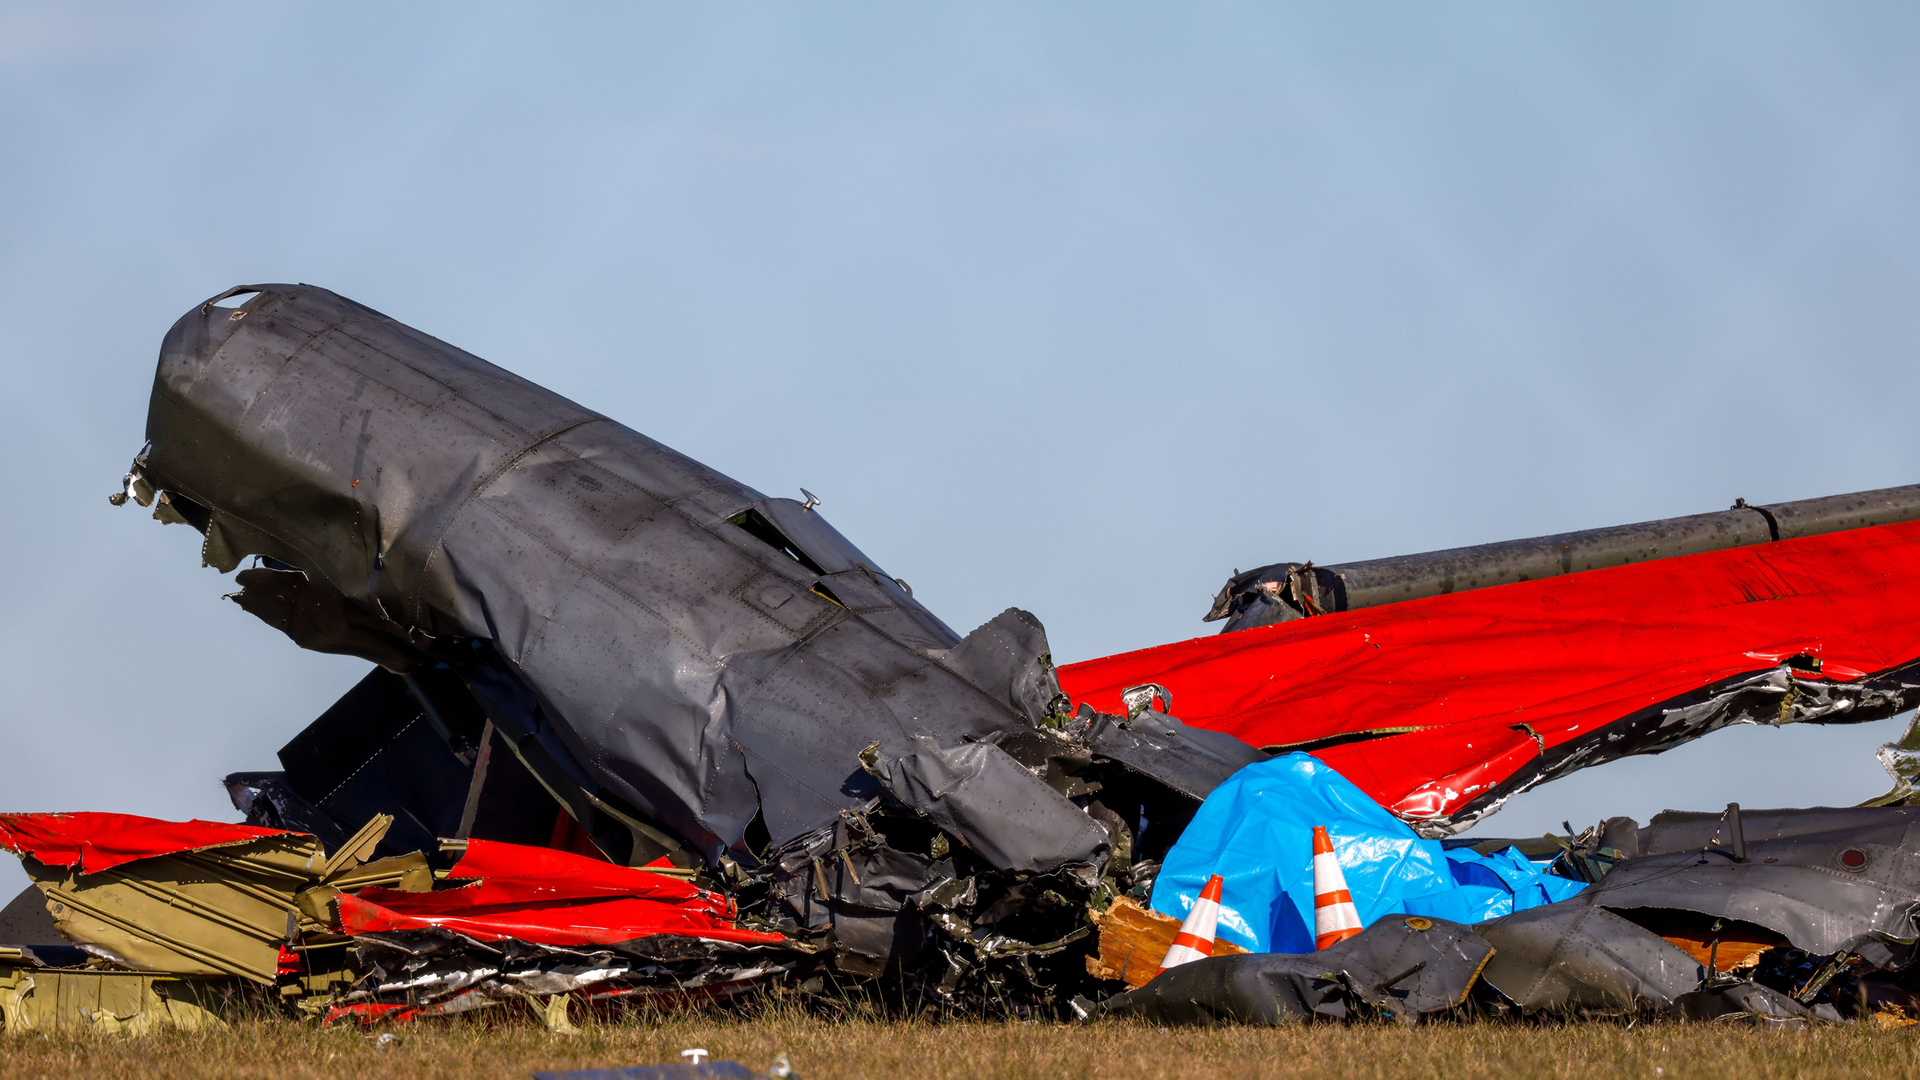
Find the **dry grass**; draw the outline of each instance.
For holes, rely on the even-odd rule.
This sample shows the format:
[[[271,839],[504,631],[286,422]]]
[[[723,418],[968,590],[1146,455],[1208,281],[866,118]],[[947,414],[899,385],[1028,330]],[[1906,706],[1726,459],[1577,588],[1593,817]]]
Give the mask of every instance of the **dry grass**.
[[[7,1077],[248,1078],[389,1077],[413,1080],[527,1077],[535,1070],[605,1067],[677,1061],[680,1049],[697,1046],[761,1069],[781,1050],[789,1051],[797,1075],[810,1079],[859,1077],[949,1080],[980,1078],[1337,1077],[1343,1080],[1444,1080],[1450,1078],[1612,1077],[1658,1080],[1920,1076],[1920,1035],[1862,1025],[1781,1032],[1709,1025],[1587,1023],[1562,1027],[1525,1027],[1489,1023],[1404,1029],[1388,1026],[1191,1029],[1159,1029],[1127,1022],[1077,1026],[1006,1023],[859,1020],[829,1021],[774,1007],[755,1020],[703,1015],[581,1023],[580,1034],[559,1037],[530,1022],[422,1024],[399,1030],[399,1044],[383,1049],[366,1032],[272,1019],[244,1020],[227,1032],[168,1033],[126,1040],[94,1036],[0,1036],[0,1073]]]

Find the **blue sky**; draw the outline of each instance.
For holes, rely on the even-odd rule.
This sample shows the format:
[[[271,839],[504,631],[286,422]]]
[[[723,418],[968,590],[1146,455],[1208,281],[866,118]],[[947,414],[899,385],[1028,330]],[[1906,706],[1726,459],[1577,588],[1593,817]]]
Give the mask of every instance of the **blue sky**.
[[[1912,414],[1920,333],[1920,66],[1911,63],[1920,10],[1900,5],[1281,5],[649,6],[0,4],[0,359],[7,377],[0,591],[0,803],[7,809],[91,809],[231,818],[218,777],[257,767],[360,675],[361,662],[305,653],[219,597],[232,586],[197,563],[197,536],[105,502],[139,443],[159,337],[187,307],[237,282],[296,280],[325,285],[536,379],[772,494],[816,491],[834,522],[962,630],[1016,603],[1041,616],[1063,661],[1188,637],[1229,571],[1288,558],[1333,562],[1920,481]],[[1731,731],[1668,755],[1597,768],[1518,799],[1481,830],[1513,834],[1664,808],[1854,802],[1885,786],[1870,752],[1905,720],[1851,728]]]

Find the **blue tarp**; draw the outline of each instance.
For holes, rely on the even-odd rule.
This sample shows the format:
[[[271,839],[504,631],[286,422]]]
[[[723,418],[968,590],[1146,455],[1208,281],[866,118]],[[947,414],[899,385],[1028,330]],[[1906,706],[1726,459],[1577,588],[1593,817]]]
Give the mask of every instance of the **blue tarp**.
[[[1163,862],[1150,901],[1154,909],[1183,919],[1209,877],[1218,872],[1225,881],[1217,934],[1257,952],[1303,953],[1313,951],[1312,829],[1316,824],[1327,828],[1363,925],[1391,912],[1424,915],[1470,924],[1571,897],[1586,884],[1543,872],[1512,848],[1484,857],[1464,848],[1446,852],[1438,841],[1424,839],[1331,768],[1309,754],[1295,753],[1246,766],[1211,793]]]

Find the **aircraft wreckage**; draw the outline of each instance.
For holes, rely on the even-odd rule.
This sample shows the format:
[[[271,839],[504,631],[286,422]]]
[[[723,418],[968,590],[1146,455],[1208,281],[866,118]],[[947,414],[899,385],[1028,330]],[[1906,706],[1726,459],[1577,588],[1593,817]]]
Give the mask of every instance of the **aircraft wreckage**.
[[[164,338],[143,447],[115,498],[202,533],[204,565],[238,576],[234,602],[306,648],[369,660],[367,677],[281,749],[279,770],[225,778],[243,825],[82,813],[0,815],[0,844],[19,854],[37,885],[0,914],[1,1012],[8,1027],[218,1023],[217,988],[251,984],[309,1015],[366,1022],[520,1006],[564,1027],[569,1007],[685,1002],[771,985],[874,996],[902,1007],[1191,1022],[1493,1014],[1919,1019],[1920,818],[1905,804],[1920,768],[1920,735],[1881,751],[1896,788],[1871,807],[1663,814],[1645,826],[1617,817],[1577,835],[1515,841],[1452,837],[1516,792],[1590,764],[1667,749],[1731,723],[1866,722],[1920,705],[1920,485],[1348,565],[1278,563],[1231,577],[1209,613],[1227,632],[1056,669],[1040,621],[1017,608],[958,635],[806,502],[769,497],[561,396],[323,288],[272,284],[234,288],[187,313]],[[1315,939],[1329,865],[1341,869],[1353,926]]]

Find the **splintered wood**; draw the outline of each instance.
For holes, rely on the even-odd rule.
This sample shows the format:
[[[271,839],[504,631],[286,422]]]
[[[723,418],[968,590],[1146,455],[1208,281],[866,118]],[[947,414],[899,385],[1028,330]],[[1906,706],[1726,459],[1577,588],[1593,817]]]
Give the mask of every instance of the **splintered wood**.
[[[1155,975],[1181,926],[1181,920],[1146,908],[1129,898],[1121,897],[1104,912],[1093,916],[1099,937],[1098,955],[1086,958],[1088,973],[1097,978],[1122,981],[1130,988],[1140,987]],[[1213,956],[1246,953],[1246,949],[1223,939],[1216,939]]]
[[[1643,908],[1630,911],[1629,918],[1687,953],[1702,966],[1711,962],[1714,969],[1720,972],[1744,971],[1756,965],[1761,954],[1770,948],[1789,944],[1784,936],[1761,926],[1729,919],[1721,919],[1699,913],[1664,909]]]
[[[1669,933],[1662,936],[1703,966],[1711,962],[1717,972],[1743,971],[1758,964],[1760,954],[1778,944],[1778,940],[1759,939],[1721,934],[1691,934]]]

